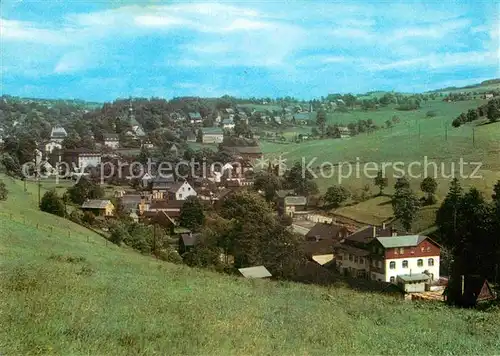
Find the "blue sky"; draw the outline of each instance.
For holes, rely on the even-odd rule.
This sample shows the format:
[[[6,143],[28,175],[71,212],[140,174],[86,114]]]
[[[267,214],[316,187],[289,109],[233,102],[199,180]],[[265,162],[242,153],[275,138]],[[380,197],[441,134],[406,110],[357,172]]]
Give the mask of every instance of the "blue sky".
[[[190,95],[214,97],[226,94],[245,97],[256,96],[294,96],[306,99],[334,93],[358,93],[375,90],[422,91],[449,86],[461,86],[500,76],[499,27],[499,1],[425,1],[421,2],[357,1],[343,2],[293,1],[203,2],[121,1],[3,0],[1,6],[0,40],[1,90],[3,94],[52,98],[75,98],[107,102],[118,97],[138,96],[145,97],[155,96],[168,98]]]

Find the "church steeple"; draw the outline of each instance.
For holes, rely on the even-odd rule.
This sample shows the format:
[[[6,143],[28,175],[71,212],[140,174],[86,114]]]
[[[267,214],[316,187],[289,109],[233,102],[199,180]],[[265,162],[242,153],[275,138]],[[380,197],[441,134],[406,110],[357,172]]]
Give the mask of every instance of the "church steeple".
[[[129,102],[128,117],[131,122],[133,122],[134,118],[135,118],[134,115],[134,110],[132,104],[132,97],[131,99],[130,97]]]

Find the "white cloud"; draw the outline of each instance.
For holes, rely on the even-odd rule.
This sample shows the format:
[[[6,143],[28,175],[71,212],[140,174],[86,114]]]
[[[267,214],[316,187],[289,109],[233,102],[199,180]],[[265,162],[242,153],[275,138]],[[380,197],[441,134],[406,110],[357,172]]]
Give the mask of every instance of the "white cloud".
[[[134,23],[139,26],[150,27],[170,27],[184,25],[189,25],[189,22],[182,19],[169,16],[142,15],[134,17]]]
[[[407,28],[402,28],[394,32],[391,37],[392,40],[399,40],[407,38],[417,37],[426,38],[443,38],[447,36],[454,31],[466,28],[470,23],[471,21],[462,19],[462,20],[449,21],[444,23],[439,24],[435,24],[428,26],[423,26]]]
[[[85,51],[75,51],[66,54],[62,56],[56,65],[54,69],[54,73],[60,74],[76,72],[81,70],[86,69],[90,66],[90,59]]]
[[[10,41],[25,42],[40,43],[54,45],[63,45],[69,43],[69,39],[64,32],[69,32],[69,30],[60,31],[40,27],[35,24],[28,22],[8,20],[6,19],[0,19],[0,32],[2,41]]]
[[[386,63],[367,63],[367,68],[375,71],[396,70],[400,70],[414,68],[423,68],[432,69],[447,68],[464,66],[485,65],[499,64],[499,59],[494,53],[488,52],[462,52],[458,53],[439,53],[415,58],[398,60]]]
[[[328,32],[333,36],[337,36],[343,39],[355,39],[357,40],[362,39],[367,40],[371,40],[375,37],[376,33],[371,31],[369,31],[363,28],[347,27],[341,27]]]

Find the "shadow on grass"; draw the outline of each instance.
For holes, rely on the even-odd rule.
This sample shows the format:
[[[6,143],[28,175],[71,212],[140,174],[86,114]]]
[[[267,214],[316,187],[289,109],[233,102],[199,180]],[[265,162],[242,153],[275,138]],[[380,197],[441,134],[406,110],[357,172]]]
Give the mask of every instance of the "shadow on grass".
[[[377,204],[377,206],[383,206],[390,205],[392,204],[392,200],[390,200]]]

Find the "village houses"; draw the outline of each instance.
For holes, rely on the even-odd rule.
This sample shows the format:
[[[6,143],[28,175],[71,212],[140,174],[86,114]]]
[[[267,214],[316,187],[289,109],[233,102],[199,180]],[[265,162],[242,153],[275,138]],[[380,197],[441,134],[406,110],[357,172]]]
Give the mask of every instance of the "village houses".
[[[185,182],[178,182],[173,184],[169,187],[167,193],[168,191],[167,199],[170,200],[186,200],[188,197],[197,195],[196,191],[193,188],[187,181],[183,181]]]

